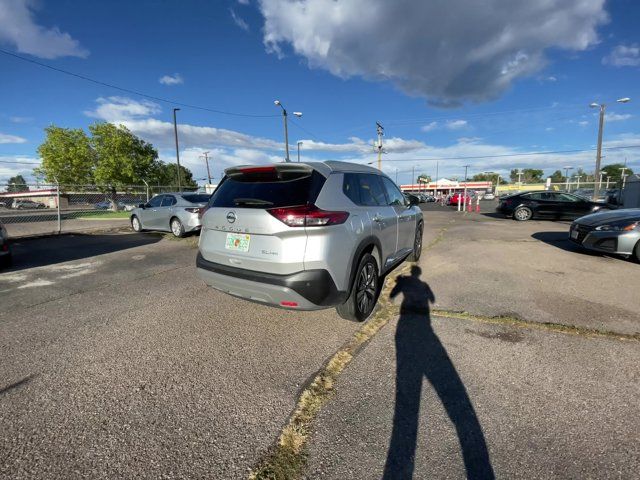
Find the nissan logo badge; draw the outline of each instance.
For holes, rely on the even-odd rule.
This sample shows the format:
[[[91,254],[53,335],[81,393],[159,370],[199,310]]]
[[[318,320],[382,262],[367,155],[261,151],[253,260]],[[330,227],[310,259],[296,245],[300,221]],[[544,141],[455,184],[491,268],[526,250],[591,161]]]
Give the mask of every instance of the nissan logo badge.
[[[236,214],[233,212],[231,211],[226,214],[226,218],[229,223],[234,223],[236,220]]]

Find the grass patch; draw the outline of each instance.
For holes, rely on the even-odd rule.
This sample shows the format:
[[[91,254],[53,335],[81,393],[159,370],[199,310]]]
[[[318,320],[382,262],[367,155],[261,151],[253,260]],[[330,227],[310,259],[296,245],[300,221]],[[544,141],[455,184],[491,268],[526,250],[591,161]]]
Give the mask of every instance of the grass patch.
[[[131,212],[121,211],[112,211],[106,210],[103,211],[80,212],[74,215],[75,218],[91,220],[100,219],[127,219],[131,216]]]
[[[198,248],[199,234],[188,234],[184,237],[181,238],[177,237],[170,233],[164,233],[162,237],[166,240],[173,241],[182,242],[191,247],[192,248]]]

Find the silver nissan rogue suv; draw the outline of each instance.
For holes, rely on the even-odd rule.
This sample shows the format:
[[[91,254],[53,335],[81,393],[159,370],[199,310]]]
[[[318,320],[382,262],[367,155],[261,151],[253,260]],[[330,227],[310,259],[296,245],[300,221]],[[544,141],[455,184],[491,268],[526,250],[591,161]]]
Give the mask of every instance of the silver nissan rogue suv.
[[[376,303],[382,277],[406,259],[418,261],[422,246],[423,218],[415,197],[406,198],[393,181],[376,169],[358,164],[332,161],[313,163],[282,163],[264,166],[242,166],[229,168],[210,200],[203,214],[197,261],[197,273],[208,285],[235,296],[267,304],[291,309],[312,310],[335,306],[340,316],[349,320],[364,321],[371,313]]]

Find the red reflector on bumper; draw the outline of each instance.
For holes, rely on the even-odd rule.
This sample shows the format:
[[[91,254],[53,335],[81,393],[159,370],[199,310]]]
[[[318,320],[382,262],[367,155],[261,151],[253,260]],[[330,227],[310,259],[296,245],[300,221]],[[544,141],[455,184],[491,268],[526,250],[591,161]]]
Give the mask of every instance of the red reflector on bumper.
[[[292,307],[296,307],[298,306],[297,302],[289,301],[281,301],[281,306]]]

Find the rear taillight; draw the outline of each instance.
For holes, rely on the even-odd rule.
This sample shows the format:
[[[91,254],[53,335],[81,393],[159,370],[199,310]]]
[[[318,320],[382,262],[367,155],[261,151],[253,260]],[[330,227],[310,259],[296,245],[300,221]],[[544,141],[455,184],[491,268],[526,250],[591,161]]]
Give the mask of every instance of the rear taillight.
[[[345,222],[349,216],[349,212],[339,211],[328,211],[322,210],[313,205],[307,206],[289,207],[268,209],[267,212],[285,224],[291,227],[300,227],[305,226],[309,227],[318,226],[324,226],[341,224]]]
[[[5,251],[5,252],[9,250],[8,244],[3,244],[0,246],[0,250]]]

